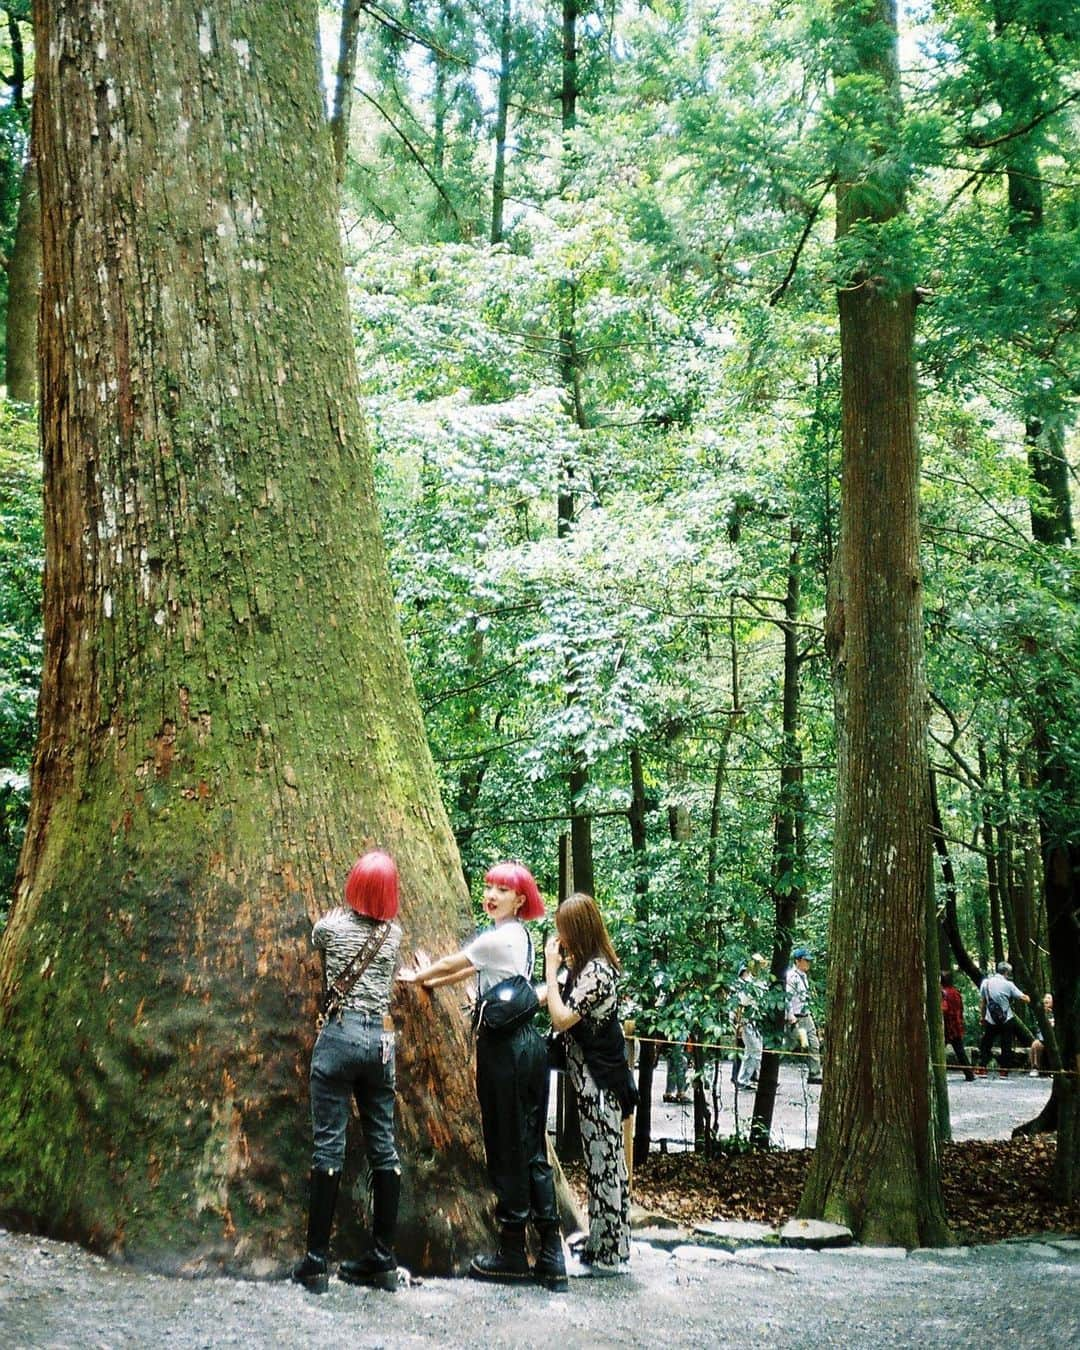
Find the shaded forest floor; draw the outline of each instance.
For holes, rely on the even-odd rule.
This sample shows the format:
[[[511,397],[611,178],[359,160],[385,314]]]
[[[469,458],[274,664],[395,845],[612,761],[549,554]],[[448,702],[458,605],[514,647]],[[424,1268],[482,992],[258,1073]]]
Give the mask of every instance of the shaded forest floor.
[[[947,1217],[959,1243],[975,1244],[1046,1232],[1080,1232],[1080,1205],[1067,1206],[1059,1203],[1051,1188],[1056,1139],[1051,1135],[996,1141],[970,1140],[943,1147],[943,1187]],[[811,1149],[723,1155],[712,1159],[690,1152],[651,1156],[634,1174],[633,1202],[650,1211],[663,1214],[686,1226],[714,1219],[754,1220],[778,1226],[794,1215],[803,1187]],[[569,1167],[566,1174],[584,1199],[584,1177],[581,1167]]]

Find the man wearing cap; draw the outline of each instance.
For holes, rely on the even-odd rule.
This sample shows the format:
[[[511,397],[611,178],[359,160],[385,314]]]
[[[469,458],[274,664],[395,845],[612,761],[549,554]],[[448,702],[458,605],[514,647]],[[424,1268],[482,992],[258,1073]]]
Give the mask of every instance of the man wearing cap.
[[[820,1041],[810,1004],[809,971],[812,957],[809,949],[799,946],[793,952],[793,963],[786,973],[785,981],[786,999],[786,1017],[789,1045],[808,1053],[809,1072],[807,1080],[808,1084],[820,1084],[822,1080],[822,1067],[820,1055]]]

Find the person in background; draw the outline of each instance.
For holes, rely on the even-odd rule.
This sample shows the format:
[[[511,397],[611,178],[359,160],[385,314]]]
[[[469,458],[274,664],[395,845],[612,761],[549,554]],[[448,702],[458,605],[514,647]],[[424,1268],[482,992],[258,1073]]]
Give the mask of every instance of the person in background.
[[[373,1217],[370,1250],[358,1260],[342,1262],[338,1276],[347,1282],[396,1290],[398,1282],[394,1244],[400,1193],[400,1169],[394,1134],[395,1082],[395,1035],[388,1011],[402,933],[397,923],[399,883],[396,865],[387,852],[366,852],[349,872],[344,891],[345,906],[332,909],[313,926],[312,943],[324,953],[326,981],[329,988],[370,941],[374,956],[343,998],[340,1012],[323,1025],[312,1051],[310,1089],[314,1147],[310,1186],[306,1256],[293,1269],[292,1278],[311,1292],[322,1293],[328,1289],[328,1247],[345,1153],[347,1125],[353,1100],[358,1108],[371,1179]]]
[[[735,1081],[736,1088],[751,1090],[756,1087],[763,1049],[763,1038],[756,1024],[760,1002],[766,988],[762,975],[768,964],[763,954],[754,953],[740,971],[735,991],[736,1003],[735,1037],[742,1041],[742,1055]]]
[[[807,1084],[820,1084],[822,1080],[822,1065],[820,1055],[820,1041],[810,1004],[809,972],[812,959],[811,952],[801,945],[792,952],[793,963],[786,973],[785,980],[786,1004],[786,1021],[788,1029],[789,1046],[809,1053]]]
[[[1028,1052],[1029,1064],[1029,1076],[1036,1077],[1045,1072],[1043,1068],[1043,1059],[1045,1051],[1044,1043],[1041,1038],[1035,1037],[1032,1042]],[[1042,1003],[1045,1017],[1050,1026],[1054,1027],[1053,1004],[1053,997],[1052,993],[1046,993],[1043,997]]]
[[[617,977],[620,967],[600,911],[591,896],[576,892],[560,904],[555,915],[556,930],[546,942],[546,1003],[555,1033],[560,1033],[566,1047],[567,1068],[576,1097],[585,1154],[590,1236],[579,1255],[586,1275],[618,1275],[630,1256],[629,1191],[622,1122],[633,1112],[638,1096],[627,1062],[625,1041],[618,1015]],[[569,973],[561,990],[557,976],[565,960]]]
[[[995,1039],[999,1041],[998,1064],[1000,1075],[1005,1077],[1014,1037],[1019,1029],[1011,1005],[1013,998],[1029,1004],[1031,999],[1011,981],[1012,967],[1007,961],[998,962],[995,973],[985,978],[980,986],[980,1021],[982,1032],[979,1049],[979,1063],[985,1070],[991,1057]]]
[[[556,1293],[568,1289],[552,1169],[547,1156],[546,1131],[549,1085],[547,1047],[530,1020],[509,1031],[497,1032],[478,1026],[476,1044],[476,1083],[489,1176],[496,1196],[496,1220],[501,1231],[498,1251],[474,1257],[468,1272],[472,1278],[506,1284],[534,1279]],[[400,978],[428,990],[476,976],[479,1000],[500,982],[517,975],[532,979],[533,951],[523,922],[545,917],[544,904],[532,874],[520,863],[504,861],[486,873],[483,906],[493,924],[457,952],[430,963],[418,952],[418,968],[402,970]],[[539,1251],[534,1268],[530,1267],[526,1250],[526,1225],[531,1216],[539,1234]]]
[[[965,1081],[974,1081],[975,1074],[968,1060],[964,1044],[964,1013],[963,1002],[960,992],[956,989],[951,972],[943,969],[940,976],[942,1009],[945,1041],[953,1050],[958,1064],[964,1068]]]
[[[671,1104],[685,1104],[691,1101],[687,1088],[687,1064],[685,1046],[681,1043],[675,1043],[669,1046],[665,1055],[665,1089],[663,1095],[663,1102]]]

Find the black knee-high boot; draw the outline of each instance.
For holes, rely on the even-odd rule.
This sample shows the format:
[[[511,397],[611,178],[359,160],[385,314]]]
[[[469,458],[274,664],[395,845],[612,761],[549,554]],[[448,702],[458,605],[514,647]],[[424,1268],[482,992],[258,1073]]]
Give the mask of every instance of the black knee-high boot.
[[[339,1267],[339,1278],[348,1283],[378,1287],[392,1292],[398,1288],[397,1264],[394,1249],[401,1185],[400,1173],[395,1170],[382,1170],[372,1173],[372,1240],[370,1252],[357,1260],[342,1261]]]
[[[310,1175],[309,1215],[306,1256],[293,1268],[292,1278],[313,1293],[325,1293],[328,1288],[328,1259],[329,1241],[340,1180],[340,1171],[326,1171],[313,1168]]]

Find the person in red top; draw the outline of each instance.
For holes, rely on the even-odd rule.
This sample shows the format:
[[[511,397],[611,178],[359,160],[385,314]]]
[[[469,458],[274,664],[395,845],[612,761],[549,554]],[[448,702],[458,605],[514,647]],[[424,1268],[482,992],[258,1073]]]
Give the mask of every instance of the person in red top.
[[[954,986],[951,971],[941,971],[940,978],[945,1041],[952,1046],[958,1064],[964,1068],[966,1081],[973,1081],[975,1076],[967,1057],[964,1045],[964,1012],[961,994]]]

